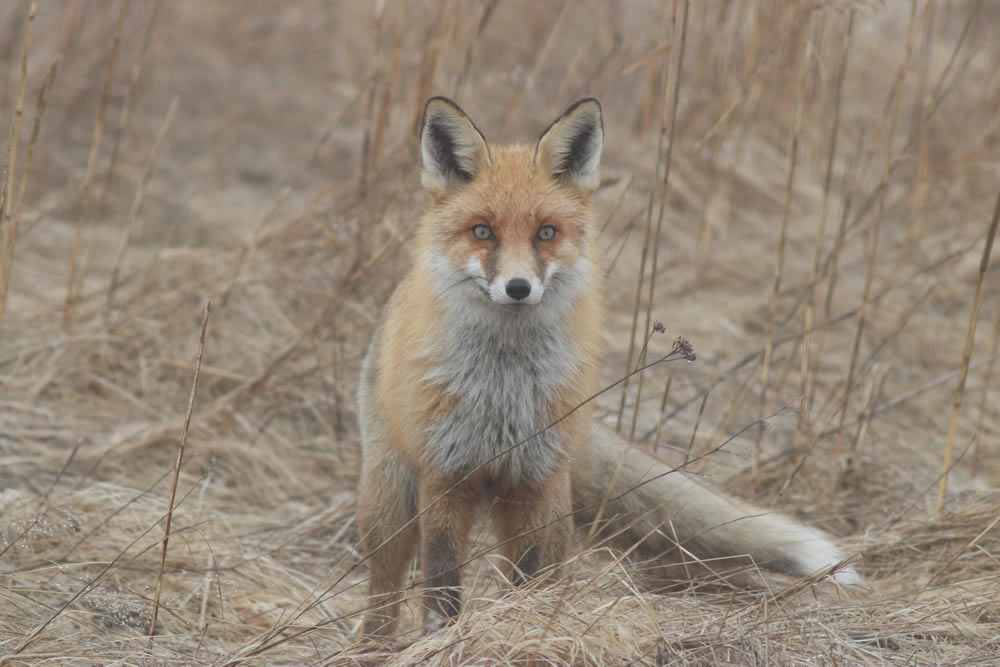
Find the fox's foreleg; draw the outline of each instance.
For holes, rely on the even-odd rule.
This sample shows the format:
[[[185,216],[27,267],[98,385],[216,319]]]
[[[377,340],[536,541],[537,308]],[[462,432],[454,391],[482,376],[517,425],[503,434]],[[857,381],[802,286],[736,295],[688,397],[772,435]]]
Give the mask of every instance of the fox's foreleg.
[[[466,481],[456,484],[457,480],[450,477],[431,477],[420,480],[419,491],[421,553],[425,592],[425,625],[428,630],[439,629],[459,614],[461,603],[461,574],[460,565],[466,557],[468,537],[475,514],[475,509],[478,496],[474,487]]]
[[[417,485],[416,477],[410,467],[386,451],[378,458],[364,462],[359,488],[357,521],[362,551],[368,557],[369,575],[369,599],[363,622],[363,635],[385,637],[392,635],[397,624],[402,596],[401,590],[407,568],[415,553],[419,535],[416,517]]]
[[[491,513],[496,532],[502,544],[501,552],[513,567],[511,582],[518,586],[533,578],[542,570],[562,562],[572,539],[573,527],[571,508],[570,478],[568,471],[561,471],[541,484],[519,485],[500,495],[493,504]]]

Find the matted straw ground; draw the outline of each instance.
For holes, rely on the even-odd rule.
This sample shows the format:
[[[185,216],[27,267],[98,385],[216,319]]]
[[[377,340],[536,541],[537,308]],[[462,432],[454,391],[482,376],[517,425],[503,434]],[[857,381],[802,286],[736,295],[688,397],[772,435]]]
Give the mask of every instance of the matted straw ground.
[[[375,659],[392,663],[753,664],[991,664],[1000,657],[1000,388],[989,389],[1000,296],[996,261],[987,273],[943,507],[938,513],[937,491],[984,243],[1000,180],[1000,13],[994,3],[692,2],[685,24],[683,3],[363,2],[78,2],[39,2],[19,93],[30,2],[18,0],[0,7],[0,111],[20,140],[5,152],[7,292],[0,339],[0,660],[11,664],[340,663]],[[609,262],[606,382],[625,373],[638,275],[644,273],[635,345],[642,346],[647,318],[664,321],[668,334],[649,339],[650,356],[665,353],[677,334],[693,342],[697,363],[655,367],[629,386],[620,428],[663,456],[699,456],[738,435],[691,470],[764,507],[782,509],[837,536],[867,580],[857,590],[768,576],[755,591],[701,581],[662,591],[634,564],[581,540],[558,582],[504,593],[489,555],[466,567],[468,607],[455,625],[428,636],[419,633],[419,602],[411,596],[396,646],[366,654],[355,640],[366,587],[353,516],[359,453],[354,394],[360,356],[387,295],[402,276],[421,201],[414,134],[422,102],[431,93],[456,97],[492,141],[531,140],[568,104],[586,94],[603,100],[607,140],[598,212]],[[162,575],[158,575],[164,526],[208,299],[213,302]],[[612,426],[619,420],[620,390],[601,396],[599,414]],[[853,352],[869,268],[872,276],[857,353]],[[810,302],[813,321],[803,377],[803,333]],[[155,640],[147,637],[159,581],[161,588]],[[817,270],[812,261],[827,199]],[[845,76],[837,85],[849,26]]]

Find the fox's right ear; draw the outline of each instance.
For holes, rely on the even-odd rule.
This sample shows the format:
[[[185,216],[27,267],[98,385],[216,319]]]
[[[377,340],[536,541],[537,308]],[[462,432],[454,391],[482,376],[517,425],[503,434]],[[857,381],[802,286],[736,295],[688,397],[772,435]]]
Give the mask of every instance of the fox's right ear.
[[[572,186],[584,192],[592,192],[598,188],[600,182],[599,169],[604,137],[601,105],[595,98],[585,98],[575,103],[550,125],[537,142],[535,158],[536,163],[546,169],[558,182]]]
[[[431,97],[425,106],[420,132],[420,140],[422,164],[422,184],[425,190],[433,194],[441,194],[458,185],[472,181],[480,170],[489,164],[489,150],[486,140],[462,109],[452,101],[443,97]]]

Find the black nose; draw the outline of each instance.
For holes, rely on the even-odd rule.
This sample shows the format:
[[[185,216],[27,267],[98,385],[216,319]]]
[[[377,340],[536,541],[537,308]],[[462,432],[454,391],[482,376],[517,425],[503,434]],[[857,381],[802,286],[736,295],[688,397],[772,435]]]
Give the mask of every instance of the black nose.
[[[531,292],[531,285],[527,280],[520,278],[515,278],[508,281],[506,285],[506,294],[511,298],[517,300],[521,300],[527,297]]]

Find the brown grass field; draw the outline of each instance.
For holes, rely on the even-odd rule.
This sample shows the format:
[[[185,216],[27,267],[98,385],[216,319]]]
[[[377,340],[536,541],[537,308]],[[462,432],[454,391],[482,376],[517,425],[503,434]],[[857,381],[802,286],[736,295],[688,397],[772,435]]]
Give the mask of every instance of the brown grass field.
[[[1000,333],[1000,257],[984,265],[1000,182],[1000,3],[959,0],[664,2],[639,1],[415,0],[411,2],[42,0],[6,0],[0,8],[0,117],[5,118],[0,193],[0,664],[414,664],[999,664],[1000,652],[1000,379],[994,368]],[[766,508],[780,509],[834,534],[867,580],[856,589],[766,574],[752,591],[701,579],[663,590],[635,563],[581,537],[557,582],[505,592],[490,555],[465,568],[467,607],[456,624],[427,636],[419,628],[419,600],[412,594],[396,644],[370,653],[356,642],[367,573],[356,545],[354,506],[359,453],[354,394],[361,354],[389,292],[403,275],[421,202],[416,134],[422,103],[432,93],[455,97],[493,142],[531,140],[567,105],[588,94],[603,101],[607,141],[597,211],[607,258],[609,311],[603,379],[613,384],[648,339],[649,359],[664,354],[681,334],[699,354],[695,364],[662,364],[599,397],[599,417],[661,456],[696,459],[688,469]],[[666,323],[666,335],[646,335],[655,319]]]

